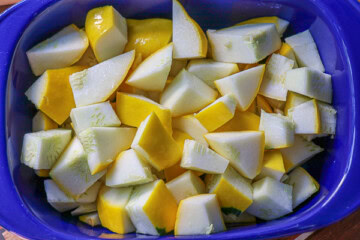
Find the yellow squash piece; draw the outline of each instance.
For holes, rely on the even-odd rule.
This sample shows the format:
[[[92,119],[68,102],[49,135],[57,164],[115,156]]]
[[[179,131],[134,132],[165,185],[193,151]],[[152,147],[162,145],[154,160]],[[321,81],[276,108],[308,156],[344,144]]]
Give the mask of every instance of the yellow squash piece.
[[[306,102],[312,99],[308,97],[294,92],[289,91],[287,97],[287,98],[284,109],[284,114],[287,115],[288,115],[288,111],[289,109]]]
[[[165,178],[167,182],[173,179],[187,171],[187,169],[182,168],[180,165],[180,160],[179,162],[172,166],[168,168],[164,169]],[[193,138],[185,132],[175,129],[174,128],[172,136],[176,142],[179,146],[181,150],[181,152],[183,151],[184,143],[186,139],[192,140]]]
[[[160,120],[153,111],[140,125],[138,129],[135,137],[131,146],[135,151],[146,159],[156,170],[160,171],[164,169],[172,166],[178,162],[181,157],[181,149],[163,125]]]
[[[228,94],[218,99],[214,102],[196,114],[195,113],[195,118],[199,120],[202,125],[210,132],[211,132],[222,126],[227,122],[233,118],[236,108],[237,102],[233,94]]]
[[[52,120],[50,118],[40,111],[38,111],[35,115],[32,120],[32,131],[35,132],[45,130],[55,129],[58,128],[58,125]]]
[[[127,211],[135,226],[138,233],[157,235],[164,235],[174,229],[177,209],[178,207],[175,199],[162,180],[156,180],[156,181],[139,186],[135,188],[126,207]]]
[[[50,170],[48,169],[41,169],[39,170],[35,170],[35,174],[40,177],[47,178],[49,177],[49,174]]]
[[[90,46],[89,46],[78,62],[75,63],[76,66],[85,66],[90,67],[94,66],[99,63],[98,62],[93,51]]]
[[[172,8],[173,12],[173,34],[172,38],[174,43],[174,51],[173,56],[175,59],[194,58],[202,58],[206,57],[208,49],[208,42],[205,34],[199,25],[192,19],[178,0],[173,0],[173,4]]]
[[[170,110],[151,100],[142,96],[131,94],[119,92],[118,91],[116,99],[116,112],[121,122],[126,125],[135,127],[139,127],[141,123],[150,113],[155,112],[158,117],[165,128],[171,135],[172,131],[172,125],[171,112]]]
[[[127,19],[128,35],[128,42],[125,47],[125,52],[135,49],[137,55],[141,54],[143,59],[147,58],[150,55],[159,49],[165,46],[170,42],[172,35],[172,21],[167,19],[155,18],[151,18],[149,19],[139,20],[131,19]]]
[[[122,53],[127,42],[127,28],[126,19],[115,9],[111,6],[106,6],[102,7],[95,8],[89,11],[86,17],[85,28],[87,34],[92,48],[98,62],[101,62],[116,56]]]
[[[125,208],[130,198],[133,189],[132,187],[122,188],[111,188],[103,185],[99,192],[97,203],[97,207],[101,225],[116,233],[123,234],[135,231],[135,229],[133,225]]]
[[[79,220],[82,222],[87,224],[93,227],[100,225],[101,225],[101,223],[97,212],[92,212],[94,213],[90,213],[80,216],[79,215]]]
[[[271,151],[267,151],[264,153],[263,166],[261,173],[257,176],[256,180],[259,180],[265,177],[271,177],[279,181],[285,173],[285,170],[283,158],[280,150],[273,150]]]
[[[257,131],[259,128],[260,121],[260,117],[257,115],[251,112],[245,111],[246,112],[235,111],[235,114],[233,118],[215,131],[216,132],[240,131]]]
[[[261,109],[268,113],[273,113],[272,107],[270,105],[264,97],[260,95],[256,95],[258,96],[256,98],[258,111],[260,114],[261,110]]]
[[[35,104],[35,106],[58,124],[60,125],[69,117],[71,109],[75,107],[74,99],[71,87],[69,81],[69,76],[74,73],[79,72],[85,69],[87,67],[79,66],[73,66],[67,68],[48,70],[38,79],[33,84],[25,93],[29,100]]]
[[[297,68],[298,66],[294,52],[290,45],[286,43],[283,43],[281,47],[278,52],[278,54],[279,54],[288,58],[294,61],[294,67],[292,68]]]
[[[252,203],[252,187],[249,180],[241,176],[236,170],[229,166],[223,174],[219,175],[207,175],[205,179],[207,189],[209,193],[213,193],[217,195],[222,211],[224,215],[233,215],[238,216],[246,210]]]

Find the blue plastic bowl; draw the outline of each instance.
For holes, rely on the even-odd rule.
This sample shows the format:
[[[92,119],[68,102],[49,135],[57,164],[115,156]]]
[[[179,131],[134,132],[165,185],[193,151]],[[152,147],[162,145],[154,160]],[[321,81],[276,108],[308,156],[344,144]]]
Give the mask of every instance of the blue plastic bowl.
[[[359,25],[360,27],[359,8],[355,0],[304,0],[300,1],[282,0],[189,0],[182,2],[190,14],[204,29],[211,28],[215,29],[228,26],[252,17],[276,15],[291,22],[287,35],[310,29],[317,44],[327,72],[333,76],[334,104],[338,112],[337,133],[334,140],[320,143],[326,146],[326,151],[313,159],[306,167],[321,184],[320,192],[304,204],[294,213],[275,221],[259,223],[252,226],[233,228],[226,232],[205,236],[176,237],[176,239],[257,239],[278,237],[313,230],[330,224],[346,216],[360,206],[360,176],[359,139],[359,96],[355,93],[359,91],[360,68]],[[69,217],[58,213],[47,204],[42,181],[35,176],[32,170],[20,164],[19,158],[24,133],[31,131],[31,119],[36,111],[23,94],[35,79],[31,72],[25,53],[30,47],[71,23],[75,23],[79,26],[83,25],[87,11],[95,7],[112,3],[124,17],[139,18],[160,17],[171,18],[171,0],[165,0],[40,0],[26,0],[11,8],[0,16],[0,118],[0,225],[29,239],[97,239],[100,234],[110,232],[100,227],[92,228]],[[145,238],[154,239],[158,237],[129,234],[129,238]]]

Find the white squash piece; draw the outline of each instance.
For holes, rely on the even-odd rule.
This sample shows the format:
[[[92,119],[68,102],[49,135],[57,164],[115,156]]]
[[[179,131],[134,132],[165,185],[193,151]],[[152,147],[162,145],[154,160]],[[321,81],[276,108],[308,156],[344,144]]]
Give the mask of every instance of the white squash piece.
[[[67,195],[62,191],[60,189],[53,180],[49,179],[45,179],[47,180],[44,180],[44,185],[48,203],[59,212],[64,212],[78,207],[80,205],[75,200]]]
[[[314,98],[313,100],[308,101],[299,105],[288,110],[288,115],[293,121],[295,125],[295,133],[298,134],[319,134],[321,131],[321,123],[320,114],[318,108],[317,102]]]
[[[205,184],[203,182],[194,172],[190,171],[186,171],[186,172],[166,183],[167,188],[168,188],[173,195],[176,200],[178,204],[182,200],[192,196],[202,194],[206,192],[205,188]]]
[[[293,208],[295,208],[306,200],[319,190],[320,187],[318,182],[304,169],[301,167],[297,167],[289,174],[289,178],[285,181],[285,183],[293,186],[293,196],[292,198]]]
[[[291,146],[294,142],[294,129],[295,127],[293,121],[288,117],[283,116],[279,114],[273,114],[267,113],[261,109],[261,115],[259,129],[260,130],[265,132],[265,147],[268,149],[272,149],[285,148]]]
[[[93,203],[97,200],[97,198],[101,185],[102,187],[102,182],[98,181],[97,181],[82,194],[77,198],[75,199],[76,201],[77,202],[82,204]]]
[[[213,59],[220,62],[241,63],[247,63],[249,64],[258,62],[277,50],[281,47],[281,40],[274,24],[263,23],[265,24],[249,24],[240,26],[236,26],[218,30],[208,30],[207,33],[212,52]]]
[[[97,208],[96,203],[88,203],[84,204],[80,204],[80,206],[78,207],[72,211],[71,210],[71,215],[73,216],[77,216],[89,213],[96,212],[97,210]]]
[[[172,21],[173,25],[172,29],[173,33],[172,41],[174,42],[174,48],[173,59],[179,59],[200,58],[205,57],[207,53],[208,45],[206,37],[203,31],[199,25],[190,17],[182,5],[176,0],[172,0]]]
[[[324,72],[325,70],[324,66],[322,62],[315,42],[309,30],[306,30],[306,31],[296,34],[287,38],[285,38],[285,42],[289,44],[294,51],[296,56],[297,61],[300,67],[310,67],[318,70],[319,71]]]
[[[106,176],[106,185],[110,187],[124,187],[141,184],[147,183],[155,180],[151,172],[151,168],[147,162],[138,154],[132,149],[121,152],[117,157],[113,164],[108,168]]]
[[[304,68],[299,68],[291,70],[286,73],[285,86],[288,90],[299,93],[312,98],[329,103],[333,102],[332,101],[332,84],[331,75],[330,75],[308,67],[302,67]]]
[[[92,127],[83,131],[79,134],[79,138],[83,146],[85,151],[88,155],[88,162],[91,174],[95,174],[105,169],[115,158],[120,152],[126,150],[130,147],[136,132],[136,128],[128,128],[106,127]]]
[[[77,197],[83,193],[99,179],[105,174],[105,171],[102,171],[92,176],[91,174],[88,163],[87,155],[84,150],[82,145],[77,137],[74,137],[66,149],[50,171],[50,176],[58,185],[64,192],[73,197]]]
[[[57,33],[53,35],[53,36],[38,44],[26,52],[31,68],[33,72],[36,76],[39,76],[47,70],[50,69],[55,69],[62,68],[70,66],[79,60],[82,56],[88,47],[89,43],[88,39],[84,31],[80,30],[73,24],[64,28]]]
[[[247,178],[252,179],[260,173],[262,165],[264,151],[265,141],[264,133],[260,131],[242,131],[238,132],[227,132],[211,133],[204,135],[209,144],[211,148],[224,157],[229,160],[231,165],[244,176]]]
[[[79,220],[82,222],[87,224],[93,227],[101,225],[101,224],[98,213],[96,212],[92,212],[94,213],[90,213],[83,215],[79,216]]]
[[[90,127],[119,127],[121,123],[110,103],[111,102],[107,102],[95,104],[87,106],[75,108],[71,110],[70,116],[75,132],[78,134]]]
[[[326,134],[335,135],[336,129],[337,116],[336,118],[337,111],[330,105],[325,103],[319,102],[317,102],[318,109],[320,114],[321,124],[321,132],[322,134]]]
[[[196,112],[198,111],[215,100],[218,93],[210,87],[201,80],[191,73],[183,69],[174,79],[168,86],[164,91],[162,95],[160,100],[160,104],[170,109],[173,117],[175,117],[187,114]]]
[[[171,43],[166,46],[158,50],[154,53],[145,59],[130,75],[127,79],[126,84],[143,90],[150,91],[163,91],[169,74],[172,62],[173,44]]]
[[[187,66],[187,70],[202,80],[208,85],[213,88],[215,88],[214,81],[228,76],[233,74],[239,72],[238,64],[232,63],[217,62],[211,59],[194,59],[189,62]]]
[[[293,187],[289,185],[280,182],[268,177],[267,177],[253,183],[253,204],[248,208],[247,212],[261,219],[266,220],[271,220],[279,218],[293,211],[292,204],[292,191]]]
[[[231,93],[234,95],[238,103],[238,108],[242,111],[246,111],[254,100],[260,88],[264,73],[265,69],[265,65],[264,64],[240,72],[221,79],[214,81],[215,85],[221,94],[224,95]]]
[[[181,161],[181,167],[187,169],[213,174],[220,174],[224,172],[229,164],[229,160],[226,159],[207,147],[193,140],[186,139],[184,145],[183,155]]]
[[[70,83],[73,93],[76,107],[79,107],[101,102],[108,100],[111,95],[116,91],[125,78],[134,60],[135,54],[134,50],[123,54],[107,60],[96,65],[83,71],[72,74],[69,79]]]
[[[286,72],[292,69],[294,65],[294,61],[281,55],[277,54],[272,54],[269,61],[266,66],[265,73],[260,87],[259,94],[274,99],[282,101],[286,101],[286,98],[288,90],[285,87],[285,80]]]
[[[54,130],[43,131],[32,133],[27,133],[24,135],[21,156],[21,162],[30,167],[36,170],[45,169],[50,169],[59,157],[64,150],[71,139],[71,130],[57,129],[52,129]]]
[[[180,117],[176,118],[173,118],[173,128],[181,131],[186,133],[190,136],[195,140],[205,146],[208,146],[208,144],[204,137],[204,135],[208,133],[208,131],[200,122],[197,118],[192,115],[187,115],[185,116]]]
[[[217,199],[215,194],[203,194],[195,196],[182,200],[180,203],[176,218],[175,231],[175,235],[191,235],[210,234],[227,230],[223,221],[221,213]]]
[[[301,165],[314,156],[318,153],[322,152],[324,149],[310,141],[305,140],[305,139],[300,136],[295,136],[294,142],[293,146],[286,148],[284,148],[280,150],[282,154],[284,162],[284,164],[286,172],[288,172],[294,168],[300,165]]]

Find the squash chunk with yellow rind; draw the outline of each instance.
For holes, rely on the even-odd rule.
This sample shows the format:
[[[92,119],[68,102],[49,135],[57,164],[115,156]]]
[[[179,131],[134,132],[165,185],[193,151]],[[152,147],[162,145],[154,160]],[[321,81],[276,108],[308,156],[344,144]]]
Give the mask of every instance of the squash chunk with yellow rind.
[[[156,235],[164,235],[173,230],[174,228],[177,209],[178,207],[175,199],[162,180],[156,180],[156,181],[135,187],[130,199],[126,207],[126,209],[138,233]]]
[[[85,106],[106,101],[107,101],[118,88],[125,78],[134,60],[135,55],[134,51],[131,51],[107,60],[96,65],[90,68],[80,72],[71,75],[69,80],[74,97],[75,103],[77,107]],[[112,70],[116,68],[116,71]]]
[[[148,19],[139,20],[135,19],[127,19],[128,35],[128,41],[125,47],[125,52],[135,49],[136,54],[141,54],[143,59],[147,58],[149,56],[153,53],[165,46],[171,41],[172,33],[172,21],[168,19],[154,18],[150,18]]]
[[[232,93],[236,99],[238,104],[237,106],[240,111],[245,111],[249,108],[256,96],[260,88],[264,73],[265,69],[265,65],[259,65],[259,66],[243,71],[215,81],[215,85],[219,91],[223,96],[227,94]]]
[[[133,191],[133,187],[121,188],[111,188],[104,185],[100,189],[97,203],[97,207],[100,220],[102,226],[114,232],[121,234],[129,233],[135,231],[134,226],[126,210],[126,206],[130,199],[131,194]]]
[[[122,53],[124,49],[127,42],[127,28],[126,19],[115,9],[111,6],[105,6],[101,7],[95,8],[89,11],[86,17],[85,25],[85,29],[87,34],[89,38],[90,43],[98,62],[101,62],[116,56]]]
[[[228,76],[233,74],[239,72],[238,64],[232,63],[217,62],[210,59],[195,59],[190,61],[187,67],[187,70],[195,75],[202,80],[211,87],[215,89],[214,81]]]
[[[294,141],[294,131],[295,127],[293,121],[288,117],[283,116],[279,114],[275,114],[267,113],[262,110],[261,112],[261,116],[259,128],[260,131],[264,131],[265,135],[265,145],[267,149],[274,149],[285,148],[293,145]]]
[[[61,69],[48,70],[39,78],[35,81],[32,85],[25,93],[25,94],[30,101],[35,104],[36,108],[40,110],[58,124],[60,125],[69,117],[71,109],[75,107],[74,99],[71,87],[69,83],[69,76],[74,73],[79,72],[85,69],[85,67],[79,66],[70,67]]]
[[[45,130],[49,130],[58,128],[58,125],[51,119],[43,113],[40,111],[38,111],[35,115],[32,120],[32,131],[35,132]]]
[[[201,179],[193,172],[192,171],[188,171],[166,183],[167,188],[168,188],[173,195],[177,202],[178,203],[182,200],[192,196],[200,194],[205,193],[205,185]]]
[[[219,202],[223,215],[229,215],[240,216],[252,203],[252,187],[249,180],[243,177],[235,170],[230,166],[229,166],[223,174],[219,175],[207,175],[205,179],[207,189],[209,193],[213,193],[217,195]]]
[[[148,91],[163,91],[169,74],[172,62],[173,44],[171,43],[166,46],[158,50],[152,54],[142,62],[137,67],[129,76],[126,81],[127,84],[134,87]]]
[[[280,150],[282,154],[284,162],[284,164],[286,172],[290,171],[294,168],[300,165],[301,165],[314,156],[319,153],[323,151],[324,149],[314,143],[310,141],[305,140],[303,137],[299,136],[295,136],[294,142],[293,146],[286,148],[284,148]]]
[[[31,68],[33,72],[36,76],[40,76],[42,74],[47,70],[52,69],[57,69],[69,67],[80,59],[88,47],[89,45],[89,41],[84,31],[80,30],[73,24],[64,28],[55,34],[53,36],[38,44],[26,52]]]
[[[255,178],[257,179],[261,179],[268,176],[280,181],[285,173],[285,169],[282,155],[280,151],[278,150],[274,150],[270,151],[265,151],[264,156],[263,167],[261,173]]]
[[[248,112],[247,111],[243,112],[236,110],[233,118],[215,131],[218,132],[239,131],[256,131],[259,129],[260,117],[254,113]]]
[[[91,174],[95,174],[102,171],[110,164],[114,161],[117,155],[121,152],[130,148],[132,142],[136,133],[136,129],[132,128],[105,127],[91,127],[86,130],[82,131],[78,136],[88,156],[88,163],[90,168]]]
[[[21,156],[21,162],[30,167],[36,170],[42,170],[51,169],[54,164],[58,159],[64,150],[71,139],[71,130],[57,129],[52,129],[54,130],[43,131],[32,133],[27,133],[24,135]]]
[[[183,200],[180,202],[178,211],[176,217],[175,231],[175,235],[189,235],[210,234],[218,232],[225,231],[226,227],[223,220],[217,199],[216,194],[200,194]]]
[[[142,184],[150,182],[155,180],[152,174],[151,169],[147,162],[138,154],[132,149],[130,149],[120,153],[117,157],[113,164],[109,166],[106,175],[106,185],[110,187],[124,187]]]
[[[318,191],[320,187],[318,182],[303,168],[301,167],[297,167],[289,174],[289,178],[284,182],[286,183],[293,186],[293,208],[295,208],[306,200],[312,195]]]
[[[201,172],[206,173],[216,174],[220,174],[224,172],[228,165],[229,161],[223,157],[207,147],[193,140],[185,140],[183,154],[180,167]]]
[[[153,112],[141,123],[136,133],[136,135],[130,147],[135,150],[138,154],[148,161],[156,170],[160,171],[177,163],[181,157],[181,149],[172,137],[165,128],[155,113]]]
[[[215,130],[223,125],[227,122],[232,119],[235,113],[237,102],[233,94],[227,94],[220,98],[215,101],[196,114],[195,113],[195,118],[197,118],[204,127],[210,132]]]
[[[50,172],[51,177],[65,193],[76,198],[83,193],[99,179],[105,174],[105,171],[102,171],[92,176],[89,168],[87,155],[85,152],[81,143],[77,137],[75,136],[54,166],[52,168]]]
[[[177,129],[184,132],[189,135],[193,139],[202,144],[206,146],[209,146],[204,137],[204,134],[208,133],[208,130],[201,124],[199,120],[192,115],[187,115],[182,117],[174,118],[173,121],[173,125],[174,129]]]
[[[177,0],[173,0],[172,3],[173,27],[173,34],[172,38],[174,43],[174,51],[173,55],[174,59],[195,58],[201,58],[206,57],[207,52],[208,48],[208,43],[205,34],[199,25],[195,21],[193,18],[191,18],[182,5]]]
[[[318,102],[314,99],[309,101],[308,101],[299,105],[288,110],[288,116],[294,121],[295,127],[295,133],[298,134],[317,134],[321,133],[321,122],[319,109],[317,103]]]
[[[212,149],[216,152],[224,157],[229,160],[231,166],[234,168],[244,176],[250,179],[254,178],[260,173],[262,165],[265,143],[265,137],[263,132],[259,131],[243,131],[239,132],[223,132],[211,133],[204,135],[209,144]]]
[[[261,17],[249,19],[244,21],[237,24],[235,25],[241,25],[252,24],[267,23],[271,23],[275,24],[277,30],[280,36],[285,32],[289,24],[289,22],[276,16],[267,16],[265,17]]]
[[[111,105],[110,102],[105,102],[103,103],[95,104],[87,106],[75,108],[71,110],[70,116],[75,132],[78,134],[90,127],[118,127],[121,123]]]
[[[179,162],[172,166],[168,168],[164,169],[164,172],[165,178],[167,182],[188,171],[180,166],[181,161],[179,161]],[[173,138],[179,146],[181,150],[181,152],[183,151],[184,143],[186,139],[192,139],[192,137],[186,133],[182,131],[175,129],[174,128],[172,136]]]
[[[196,112],[200,110],[215,100],[218,93],[197,77],[191,73],[183,69],[165,89],[160,99],[160,104],[170,109],[174,118],[179,116]]]
[[[90,213],[79,216],[79,221],[80,221],[89,225],[93,227],[100,225],[101,225],[101,224],[98,213],[96,212],[92,212],[94,213]]]
[[[172,133],[172,123],[171,114],[170,110],[151,100],[142,96],[131,94],[119,92],[118,91],[116,99],[116,112],[121,122],[126,125],[135,127],[139,127],[142,121],[143,121],[154,111],[162,123],[169,133]]]

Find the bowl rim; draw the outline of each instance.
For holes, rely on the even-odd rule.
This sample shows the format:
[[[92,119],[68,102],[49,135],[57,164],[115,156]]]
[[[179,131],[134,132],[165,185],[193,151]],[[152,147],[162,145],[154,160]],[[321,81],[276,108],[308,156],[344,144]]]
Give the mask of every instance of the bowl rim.
[[[287,233],[280,229],[276,229],[272,226],[263,228],[261,232],[262,236],[258,236],[256,229],[248,233],[258,237],[275,236],[285,236],[319,228],[326,226],[348,215],[360,206],[360,193],[355,193],[345,184],[354,181],[360,181],[360,176],[356,176],[356,173],[349,167],[356,167],[360,171],[360,163],[357,164],[355,160],[359,159],[360,150],[355,149],[359,142],[358,137],[360,127],[358,109],[359,109],[360,99],[357,95],[353,94],[353,110],[352,120],[354,124],[351,137],[352,141],[352,148],[347,171],[337,189],[329,196],[327,201],[323,204],[324,208],[313,212],[305,217],[296,220],[297,224],[306,221],[315,225],[302,228],[294,228],[294,223],[287,224]],[[0,47],[0,65],[3,66],[0,70],[0,110],[0,153],[7,153],[7,136],[6,121],[7,87],[9,71],[14,53],[22,34],[34,18],[41,13],[47,8],[62,0],[42,0],[36,1],[24,0],[8,9],[0,15],[0,33],[6,32],[8,41]],[[354,8],[351,0],[339,3],[339,1],[333,0],[312,0],[321,10],[324,15],[330,15],[333,22],[332,29],[341,44],[342,56],[347,63],[347,72],[348,76],[352,81],[352,92],[354,93],[356,89],[360,89],[360,82],[354,79],[360,79],[360,71],[352,67],[355,66],[360,66],[360,59],[356,60],[356,56],[360,56],[360,49],[354,49],[348,50],[347,46],[354,46],[359,39],[359,34],[355,37],[351,29],[355,29],[360,23],[360,18],[356,18],[356,14],[360,14],[360,8]],[[60,239],[71,239],[71,236],[47,227],[36,217],[31,212],[22,201],[9,172],[7,154],[1,154],[0,161],[5,164],[0,168],[0,179],[5,186],[0,192],[4,194],[6,189],[9,197],[7,201],[18,204],[18,208],[14,209],[13,216],[26,215],[16,220],[22,221],[24,227],[18,228],[17,221],[5,215],[9,213],[0,208],[0,225],[11,231],[15,231],[19,234],[30,239],[44,239],[45,235],[50,239],[56,237]],[[345,196],[353,199],[352,204],[343,209],[341,213],[333,213],[328,214],[324,211],[331,209],[342,203],[343,198],[336,198],[334,195],[345,194]],[[245,236],[238,234],[238,231],[229,231],[225,236],[221,235],[220,238],[232,239]],[[316,216],[327,217],[328,222],[315,222],[309,218]],[[336,11],[340,8],[349,13],[347,16],[336,17]],[[43,231],[40,235],[29,226],[37,227],[41,226]],[[269,2],[289,3],[285,0],[270,0]],[[209,238],[218,239],[217,234],[209,236]],[[98,239],[94,237],[84,237],[83,239]],[[194,236],[195,239],[201,239],[201,237]],[[13,31],[8,31],[10,26]],[[182,239],[180,236],[175,238]]]

